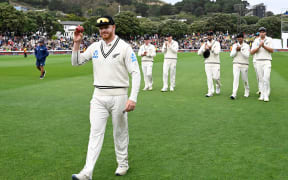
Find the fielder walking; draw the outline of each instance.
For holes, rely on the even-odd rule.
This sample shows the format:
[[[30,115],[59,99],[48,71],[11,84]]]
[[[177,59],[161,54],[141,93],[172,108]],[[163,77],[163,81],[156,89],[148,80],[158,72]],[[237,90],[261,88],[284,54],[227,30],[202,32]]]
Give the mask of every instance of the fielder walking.
[[[164,53],[163,73],[163,88],[160,90],[163,92],[167,92],[168,90],[168,81],[169,69],[170,71],[170,91],[174,91],[176,78],[176,73],[177,55],[178,49],[179,47],[178,42],[177,42],[172,39],[172,35],[168,34],[166,36],[166,40],[163,45],[162,49],[162,53]]]
[[[138,52],[138,56],[141,56],[142,68],[144,78],[145,86],[143,90],[145,91],[147,90],[151,90],[153,89],[152,85],[153,85],[152,73],[153,67],[153,61],[155,60],[152,58],[156,56],[156,51],[155,46],[150,43],[151,41],[148,35],[145,35],[144,38],[144,43],[140,48]]]
[[[93,65],[94,83],[95,88],[93,96],[90,102],[90,134],[85,167],[77,174],[72,174],[72,180],[91,180],[95,164],[99,156],[102,147],[107,120],[110,114],[112,115],[113,133],[116,157],[118,167],[114,173],[119,176],[126,174],[129,168],[128,161],[128,145],[129,141],[127,112],[133,111],[135,108],[141,80],[141,76],[136,56],[130,45],[116,35],[115,32],[116,27],[113,19],[109,16],[103,16],[96,21],[101,36],[103,40],[101,40],[90,45],[84,53],[80,53],[80,44],[83,38],[82,32],[74,33],[74,44],[72,54],[72,65],[75,66],[81,65],[91,60]],[[130,96],[128,99],[129,77],[130,73],[132,77],[132,86]]]
[[[45,45],[44,43],[44,39],[40,38],[38,42],[40,44],[34,49],[34,53],[36,58],[36,65],[37,69],[41,72],[40,77],[40,79],[44,79],[44,78],[46,74],[46,72],[44,68],[46,60],[46,57],[50,55],[49,54],[48,50]]]
[[[249,89],[248,76],[249,58],[250,52],[250,48],[248,44],[244,42],[244,35],[241,33],[237,35],[237,41],[239,41],[232,46],[232,50],[230,54],[231,57],[234,58],[233,63],[233,79],[234,77],[233,84],[233,91],[231,96],[230,97],[231,99],[235,99],[236,98],[239,85],[239,82],[240,72],[241,74],[244,85],[245,90],[244,97],[249,97]]]
[[[274,51],[273,49],[272,38],[266,36],[266,28],[260,26],[259,31],[259,38],[255,39],[252,46],[251,54],[255,56],[256,64],[257,68],[257,72],[259,80],[259,89],[261,94],[259,98],[259,100],[267,102],[269,102],[270,90],[270,78],[271,68],[272,54]]]
[[[205,70],[207,78],[208,92],[205,97],[210,97],[215,93],[213,80],[215,81],[216,85],[216,94],[220,94],[220,85],[221,87],[220,78],[220,58],[219,56],[221,49],[220,43],[216,40],[214,38],[214,34],[213,32],[209,32],[207,33],[208,37],[208,41],[204,43],[198,51],[198,55],[203,55],[205,60]]]
[[[258,91],[255,93],[259,95],[260,94],[259,85],[259,80],[257,70],[257,65],[255,57],[256,57],[254,54],[253,59],[253,65],[256,75],[257,85]],[[256,34],[255,41],[258,37],[259,39],[259,32],[257,32]]]

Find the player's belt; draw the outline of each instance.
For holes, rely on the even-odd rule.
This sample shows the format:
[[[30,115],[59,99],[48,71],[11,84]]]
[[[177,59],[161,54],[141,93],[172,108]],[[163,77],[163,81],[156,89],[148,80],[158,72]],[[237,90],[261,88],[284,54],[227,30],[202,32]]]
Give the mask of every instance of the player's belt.
[[[256,61],[273,61],[270,59],[256,59]]]
[[[215,62],[205,62],[205,64],[219,64],[221,63]]]
[[[95,85],[93,86],[99,89],[116,89],[123,88],[127,88],[129,87],[117,86],[103,86]]]
[[[177,58],[163,58],[166,59],[173,59],[177,60]]]
[[[250,64],[247,63],[243,63],[237,62],[233,62],[233,64],[248,65]]]
[[[153,62],[153,60],[142,60],[142,62]]]

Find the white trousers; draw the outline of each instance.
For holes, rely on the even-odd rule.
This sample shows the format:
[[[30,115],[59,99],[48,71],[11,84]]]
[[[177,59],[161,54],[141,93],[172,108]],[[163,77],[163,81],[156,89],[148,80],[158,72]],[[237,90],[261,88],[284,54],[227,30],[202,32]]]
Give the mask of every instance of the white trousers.
[[[164,59],[163,68],[163,88],[167,89],[168,87],[168,81],[169,69],[170,71],[170,88],[175,88],[176,71],[176,67],[177,61],[176,59]]]
[[[259,88],[259,81],[257,69],[257,63],[255,62],[253,62],[254,69],[256,74],[257,83],[258,91],[260,91]]]
[[[153,62],[142,62],[142,69],[144,78],[145,86],[146,87],[151,87],[152,89],[153,81],[152,76]]]
[[[248,74],[248,67],[249,67],[248,65],[234,64],[233,65],[233,78],[234,76],[233,85],[233,90],[232,94],[235,98],[237,95],[237,93],[239,85],[239,82],[240,72],[241,74],[244,85],[245,91],[245,95],[249,95],[249,91]]]
[[[128,146],[129,142],[127,113],[122,113],[125,108],[128,97],[127,95],[115,96],[97,96],[93,95],[93,97],[90,103],[90,122],[91,126],[86,162],[82,172],[92,178],[93,170],[96,162],[99,156],[103,143],[107,120],[110,113],[112,116],[113,131],[115,150],[117,162],[119,166],[128,166]]]
[[[214,94],[215,91],[214,88],[213,80],[215,80],[216,86],[218,88],[220,88],[220,64],[205,64],[205,70],[207,78],[208,92],[208,94]]]
[[[267,60],[263,61],[258,61],[256,62],[257,68],[257,72],[259,80],[259,89],[264,98],[269,98],[270,94],[270,80],[271,66],[271,62],[270,60]]]

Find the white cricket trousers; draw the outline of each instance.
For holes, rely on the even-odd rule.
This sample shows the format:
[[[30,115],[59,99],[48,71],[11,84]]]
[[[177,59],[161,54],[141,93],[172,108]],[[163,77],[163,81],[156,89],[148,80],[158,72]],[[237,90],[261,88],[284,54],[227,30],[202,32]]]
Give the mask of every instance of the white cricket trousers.
[[[177,59],[164,59],[163,68],[163,88],[166,89],[168,88],[168,81],[169,69],[170,71],[170,88],[175,88],[176,71],[176,69]]]
[[[241,74],[244,85],[245,91],[245,95],[249,95],[249,91],[248,74],[248,67],[250,66],[246,65],[238,64],[233,64],[233,79],[234,77],[233,84],[233,90],[232,94],[235,98],[237,95],[237,93],[239,85],[239,82],[240,72]]]
[[[144,78],[145,86],[146,87],[152,87],[153,83],[152,75],[153,63],[154,62],[142,62],[142,69]]]
[[[214,89],[213,79],[214,81],[215,79],[216,87],[220,88],[220,64],[205,64],[205,70],[207,78],[208,92],[208,94],[214,94],[215,90]]]
[[[255,62],[253,62],[254,69],[256,74],[257,83],[258,91],[260,91],[259,88],[259,79],[257,69],[257,63]]]
[[[259,89],[264,98],[269,98],[270,94],[270,81],[271,65],[271,61],[269,60],[265,60],[261,61],[257,61],[256,63],[257,67],[257,71],[259,80]]]
[[[93,97],[90,103],[90,123],[91,127],[87,154],[86,163],[82,171],[85,174],[92,178],[93,170],[96,162],[99,156],[103,143],[107,120],[110,114],[112,115],[113,132],[115,149],[116,156],[117,162],[119,166],[128,166],[128,146],[129,142],[127,113],[122,113],[125,108],[128,97],[127,95],[113,96],[97,96],[93,95]]]

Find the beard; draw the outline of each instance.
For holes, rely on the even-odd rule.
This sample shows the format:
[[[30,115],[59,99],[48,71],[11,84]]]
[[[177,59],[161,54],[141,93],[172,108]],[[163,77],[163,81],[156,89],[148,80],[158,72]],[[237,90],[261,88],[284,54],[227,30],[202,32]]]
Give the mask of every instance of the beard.
[[[101,33],[101,38],[102,36],[103,40],[108,40],[113,37],[113,32],[103,32],[105,33]]]

